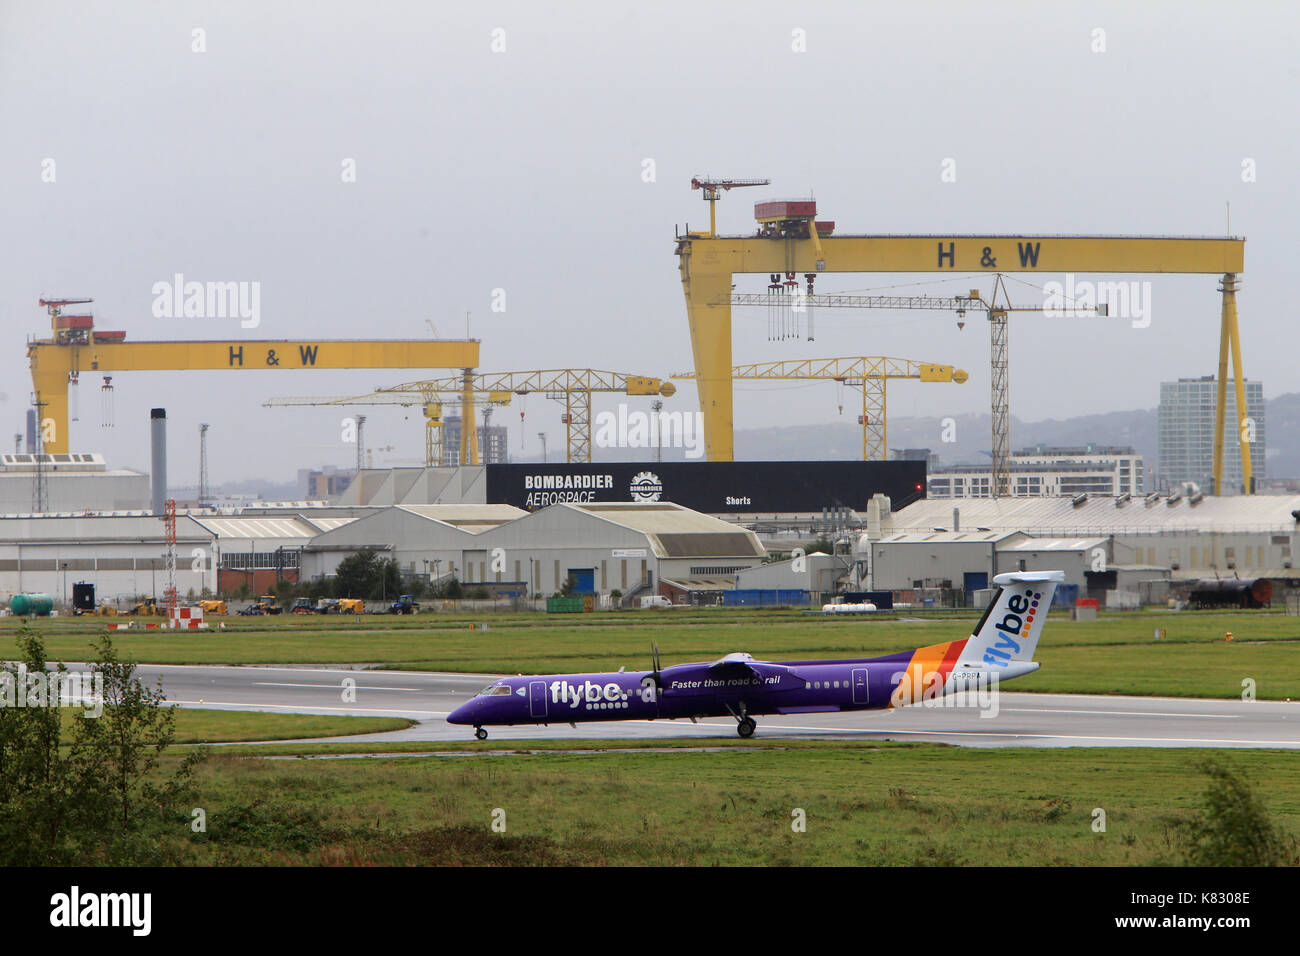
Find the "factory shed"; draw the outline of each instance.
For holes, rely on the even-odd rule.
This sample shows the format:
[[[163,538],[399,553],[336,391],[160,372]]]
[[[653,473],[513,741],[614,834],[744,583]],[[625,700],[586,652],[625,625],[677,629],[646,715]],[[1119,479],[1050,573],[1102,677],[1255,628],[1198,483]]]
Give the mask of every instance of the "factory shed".
[[[1295,580],[1294,557],[1300,530],[1300,496],[1260,495],[1247,496],[1151,495],[1145,497],[1080,495],[1072,498],[963,499],[956,508],[951,500],[917,502],[893,513],[883,501],[869,531],[858,539],[856,551],[860,566],[869,558],[868,580],[877,588],[897,589],[925,579],[927,585],[971,592],[980,575],[1020,569],[1066,571],[1066,586],[1057,590],[1062,599],[1089,596],[1119,606],[1161,602],[1170,596],[1170,583],[1222,577],[1265,578],[1291,585]],[[994,544],[989,562],[961,543],[972,527]],[[925,545],[930,545],[929,564],[915,557]]]
[[[113,514],[49,514],[0,517],[0,599],[7,601],[12,595],[27,591],[51,594],[57,604],[67,604],[75,583],[93,583],[98,601],[125,602],[139,596],[161,597],[166,584],[165,525],[159,517],[140,511]],[[201,590],[213,576],[209,564],[201,563],[196,571],[192,556],[196,550],[203,557],[210,554],[215,539],[212,532],[187,515],[176,517],[177,588],[183,596],[189,589]]]
[[[448,576],[461,577],[461,552],[475,547],[473,541],[478,535],[527,514],[520,509],[505,505],[444,504],[440,505],[401,505],[378,509],[318,535],[303,550],[304,580],[333,576],[339,563],[346,557],[364,550],[383,551],[408,576],[419,574],[430,580]]]
[[[350,523],[350,518],[317,516],[314,520],[295,514],[230,515],[192,515],[192,519],[212,535],[208,555],[191,555],[187,552],[178,553],[178,567],[183,556],[189,562],[203,560],[214,569],[205,585],[211,592],[226,594],[240,591],[246,586],[252,596],[267,593],[283,582],[297,582],[300,574],[300,556],[303,548],[322,532],[322,527]]]
[[[729,523],[673,504],[628,502],[624,503],[561,503],[529,513],[507,505],[404,505],[385,509],[318,536],[303,553],[307,577],[331,576],[342,559],[363,549],[381,550],[397,562],[403,574],[433,583],[454,577],[467,587],[514,584],[531,594],[551,594],[563,589],[571,577],[577,592],[631,597],[644,592],[657,593],[662,578],[693,579],[730,586],[737,572],[759,564],[766,553],[755,535]]]
[[[452,468],[404,467],[373,469],[362,469],[339,497],[336,504],[348,506],[379,506],[441,504],[486,504],[486,471],[483,465]]]
[[[783,591],[800,590],[814,595],[813,602],[824,602],[837,591],[837,584],[849,574],[852,564],[848,557],[815,552],[814,553],[766,563],[738,573],[736,577],[736,588],[742,590],[779,590]]]

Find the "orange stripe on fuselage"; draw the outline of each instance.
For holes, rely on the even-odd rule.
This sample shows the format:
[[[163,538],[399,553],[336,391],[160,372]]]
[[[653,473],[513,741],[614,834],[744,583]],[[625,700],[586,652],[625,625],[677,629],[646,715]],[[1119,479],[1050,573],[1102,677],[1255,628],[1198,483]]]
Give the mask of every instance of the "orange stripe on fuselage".
[[[895,707],[919,701],[926,695],[939,696],[948,676],[969,639],[964,639],[923,647],[916,650],[906,668],[906,675],[895,689],[891,699],[891,706]]]

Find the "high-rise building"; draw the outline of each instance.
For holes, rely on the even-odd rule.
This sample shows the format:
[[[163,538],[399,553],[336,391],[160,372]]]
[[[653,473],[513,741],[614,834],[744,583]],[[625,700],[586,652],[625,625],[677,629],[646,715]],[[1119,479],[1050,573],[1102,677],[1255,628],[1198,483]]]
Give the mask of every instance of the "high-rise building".
[[[508,445],[508,430],[506,426],[486,425],[479,425],[477,429],[479,458],[480,464],[502,464],[509,462]],[[457,414],[444,418],[442,457],[442,466],[455,466],[459,464],[461,425],[461,418]]]
[[[1238,494],[1244,492],[1239,441],[1242,428],[1246,430],[1251,440],[1251,464],[1254,478],[1264,478],[1266,445],[1265,410],[1262,382],[1245,381],[1246,416],[1237,416],[1235,382],[1227,381],[1224,430],[1223,488],[1213,488],[1213,457],[1217,394],[1215,375],[1162,383],[1158,413],[1159,431],[1158,477],[1162,490],[1176,489],[1185,482],[1194,482],[1204,494]]]
[[[299,469],[298,474],[298,486],[306,499],[319,500],[327,499],[341,494],[347,488],[355,474],[355,470],[350,468],[341,468],[334,466],[325,466],[320,469]]]
[[[1082,494],[1107,496],[1140,495],[1144,490],[1144,460],[1132,447],[1090,445],[1063,447],[1035,446],[1019,450],[1009,458],[1010,497],[1072,497]],[[992,497],[992,473],[990,464],[931,467],[928,472],[928,498]]]

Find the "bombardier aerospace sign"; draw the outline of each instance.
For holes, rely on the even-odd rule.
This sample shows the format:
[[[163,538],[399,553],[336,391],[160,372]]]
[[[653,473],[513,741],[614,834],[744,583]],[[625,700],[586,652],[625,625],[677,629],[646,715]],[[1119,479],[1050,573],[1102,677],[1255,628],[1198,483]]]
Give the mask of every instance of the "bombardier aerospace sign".
[[[873,494],[888,495],[895,509],[924,496],[925,468],[922,462],[819,462],[720,462],[525,464],[487,465],[487,501],[533,510],[561,503],[630,502],[647,503],[670,502],[710,514],[751,514],[813,513],[826,509],[848,508],[862,513]]]

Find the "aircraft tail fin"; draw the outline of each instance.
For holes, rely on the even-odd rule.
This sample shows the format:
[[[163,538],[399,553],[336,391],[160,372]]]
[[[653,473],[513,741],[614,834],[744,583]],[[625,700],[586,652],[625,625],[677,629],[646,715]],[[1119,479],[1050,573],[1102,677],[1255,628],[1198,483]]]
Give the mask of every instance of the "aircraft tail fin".
[[[1063,571],[1018,571],[997,575],[993,580],[999,589],[961,652],[959,664],[998,668],[1005,667],[1014,662],[1032,661],[1057,585],[1065,580]]]

